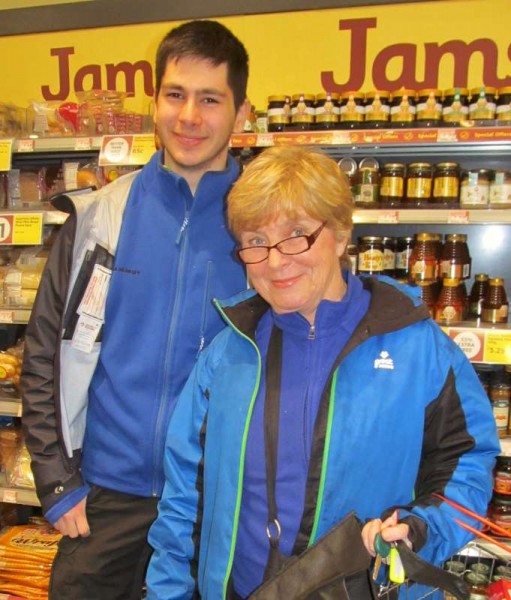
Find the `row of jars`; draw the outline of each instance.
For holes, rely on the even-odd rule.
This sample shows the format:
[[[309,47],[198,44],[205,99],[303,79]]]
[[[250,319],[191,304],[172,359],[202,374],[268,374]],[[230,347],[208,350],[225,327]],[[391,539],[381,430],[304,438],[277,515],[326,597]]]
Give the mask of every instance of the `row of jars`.
[[[266,115],[263,111],[256,112],[257,130],[275,132],[290,130],[311,130],[353,128],[409,127],[414,126],[424,127],[453,126],[461,125],[470,120],[480,124],[507,123],[511,122],[511,87],[498,88],[483,86],[470,89],[463,88],[410,90],[403,89],[392,92],[376,90],[367,92],[354,91],[341,94],[331,93],[312,94],[300,93],[290,95],[269,95]]]
[[[511,580],[511,566],[506,562],[493,559],[469,558],[461,556],[452,559],[444,563],[444,569],[460,577],[462,577],[468,589],[470,599],[474,599],[483,600],[488,597],[488,588],[491,583],[504,579]],[[455,600],[455,597],[446,592],[443,599],[450,600]],[[474,561],[468,564],[467,560]]]
[[[462,169],[458,163],[450,161],[433,164],[428,162],[417,162],[407,165],[397,162],[387,163],[381,166],[376,159],[369,157],[362,159],[359,164],[351,157],[344,157],[339,162],[339,166],[347,175],[351,185],[355,205],[362,208],[387,207],[413,207],[434,205],[451,207],[472,208],[511,208],[511,170],[499,169],[494,170],[480,168]]]
[[[422,232],[411,236],[402,237],[362,236],[358,238],[358,244],[350,244],[348,248],[352,271],[357,274],[368,275],[388,275],[408,283],[414,283],[420,287],[420,294],[434,319],[441,323],[448,323],[466,320],[477,320],[490,323],[504,323],[508,321],[509,305],[502,277],[491,277],[484,273],[476,274],[469,294],[464,282],[471,277],[471,259],[465,234],[448,234],[443,244],[441,234]]]
[[[504,438],[511,434],[510,410],[511,402],[511,365],[501,366],[482,364],[475,364],[474,368],[491,404],[499,437]],[[508,495],[511,501],[511,457],[503,456],[498,457],[494,475],[494,493]]]

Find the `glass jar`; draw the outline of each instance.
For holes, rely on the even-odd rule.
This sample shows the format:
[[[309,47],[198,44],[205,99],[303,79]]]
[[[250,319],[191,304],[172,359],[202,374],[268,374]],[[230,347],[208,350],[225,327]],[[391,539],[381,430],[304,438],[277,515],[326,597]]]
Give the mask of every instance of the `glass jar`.
[[[446,204],[450,206],[456,205],[459,201],[459,189],[460,185],[459,166],[457,162],[443,162],[436,164],[434,168],[433,183],[432,201],[437,204]]]
[[[438,248],[441,237],[437,234],[422,232],[416,234],[410,259],[410,279],[413,281],[436,281],[438,273]]]
[[[412,252],[414,240],[413,236],[405,236],[401,237],[398,237],[396,241],[395,264],[395,277],[401,279],[408,278],[410,273],[410,259]]]
[[[255,125],[257,133],[268,133],[268,116],[267,111],[255,111]]]
[[[314,124],[315,110],[314,106],[315,96],[311,94],[299,93],[301,94],[294,94],[291,99],[291,130],[304,131],[312,129]]]
[[[460,185],[460,206],[463,208],[487,208],[489,200],[490,180],[493,172],[487,169],[480,169],[478,170],[468,170],[463,172]]]
[[[468,106],[468,90],[465,88],[451,88],[444,91],[443,95],[442,112],[442,121],[451,126],[457,126],[467,121],[469,109]]]
[[[502,169],[496,169],[492,174],[489,187],[489,206],[492,208],[511,208],[511,171],[507,171]]]
[[[390,114],[390,93],[385,91],[371,91],[365,94],[365,98],[364,120],[367,128],[375,128],[388,127]]]
[[[379,169],[372,167],[364,167],[359,168],[355,176],[354,194],[355,205],[368,208],[374,207],[378,204],[380,182]]]
[[[414,124],[416,116],[416,95],[415,90],[405,89],[392,92],[390,108],[390,117],[391,127],[410,127]]]
[[[429,311],[431,318],[435,319],[435,312],[436,306],[438,299],[438,287],[436,282],[428,281],[424,281],[418,280],[413,284],[419,286],[419,294],[422,300],[427,307]]]
[[[495,120],[496,110],[496,88],[492,87],[485,87],[483,86],[470,89],[469,119],[473,120],[484,122]]]
[[[497,457],[496,462],[494,481],[494,492],[499,494],[511,496],[511,456],[506,456],[502,455]]]
[[[470,278],[471,270],[471,259],[467,243],[467,234],[448,234],[442,249],[442,253],[439,268],[439,273],[441,277],[456,278],[462,280]]]
[[[509,416],[511,396],[511,389],[507,373],[503,370],[497,370],[492,373],[489,386],[489,396],[491,403],[498,434],[500,438],[507,436],[509,425]]]
[[[504,579],[511,580],[511,566],[505,565],[497,565],[494,570],[493,579],[493,581],[497,581],[500,579]]]
[[[360,128],[364,121],[364,94],[361,92],[346,92],[341,95],[340,102],[340,115],[339,124],[341,129],[347,129]]]
[[[283,95],[273,95],[268,97],[267,118],[267,126],[269,132],[282,132],[289,126],[290,120],[290,101],[289,96]]]
[[[339,94],[333,93],[322,93],[316,95],[315,102],[315,129],[320,130],[328,130],[337,129],[339,124],[340,111],[339,100]]]
[[[416,122],[418,127],[437,127],[440,125],[442,114],[442,94],[440,90],[436,89],[422,89],[417,94],[418,99],[417,103]]]
[[[379,236],[363,236],[358,239],[358,273],[362,275],[378,275],[383,273],[383,257],[384,253],[383,238]]]
[[[488,518],[497,525],[507,530],[511,535],[511,497],[507,495],[497,494],[493,494],[488,510]]]
[[[426,161],[409,164],[406,183],[406,203],[414,205],[423,205],[430,202],[432,191],[432,165]]]
[[[487,590],[489,583],[488,577],[482,574],[475,573],[470,570],[466,572],[464,577],[469,591],[469,596],[470,600],[487,600],[488,597]]]
[[[341,170],[345,173],[348,178],[353,196],[355,193],[356,175],[358,167],[357,162],[353,158],[349,157],[344,157],[337,162]]]
[[[396,243],[396,238],[384,236],[383,239],[383,246],[384,250],[383,261],[383,274],[388,276],[393,277],[395,273],[395,265]]]
[[[485,273],[479,273],[475,275],[474,281],[469,296],[469,318],[476,319],[480,319],[482,312],[482,303],[488,286],[489,276]]]
[[[511,87],[504,87],[498,89],[498,96],[496,104],[496,119],[504,124],[508,124],[511,120]]]
[[[481,320],[483,322],[498,323],[506,323],[508,319],[508,313],[509,307],[506,292],[504,286],[504,279],[499,277],[489,279],[487,291],[482,303]]]
[[[379,200],[382,204],[390,206],[400,205],[403,201],[405,184],[405,165],[401,163],[385,163],[381,169],[380,188]]]
[[[455,278],[444,278],[442,282],[442,287],[437,301],[435,307],[435,320],[440,323],[449,322],[455,322],[462,321],[463,319],[465,305],[459,287],[460,281]]]

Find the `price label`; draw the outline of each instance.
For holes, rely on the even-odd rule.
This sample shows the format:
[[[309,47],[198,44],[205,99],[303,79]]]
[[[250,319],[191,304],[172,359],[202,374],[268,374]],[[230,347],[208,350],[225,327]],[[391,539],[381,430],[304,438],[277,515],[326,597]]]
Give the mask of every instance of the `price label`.
[[[381,211],[378,215],[378,224],[395,224],[399,222],[399,215],[398,211]]]
[[[484,358],[485,362],[488,362],[500,364],[511,364],[511,332],[504,332],[492,331],[486,333],[484,353]]]
[[[5,213],[0,216],[0,245],[39,245],[42,243],[43,217],[42,213]]]
[[[17,492],[14,490],[8,489],[4,489],[3,492],[2,497],[2,501],[6,503],[10,503],[15,504],[17,503],[18,497]]]
[[[447,221],[449,224],[469,224],[469,210],[456,210],[448,212]]]
[[[89,151],[92,147],[92,142],[90,137],[77,137],[75,143],[75,148],[74,146],[75,151]]]
[[[257,146],[260,147],[266,147],[273,146],[274,142],[273,134],[269,133],[260,133],[258,134],[257,135]]]
[[[12,311],[4,310],[0,310],[0,323],[5,323],[12,324],[14,321],[14,316]]]
[[[2,139],[0,142],[0,171],[6,171],[10,170],[11,166],[12,156],[12,146],[13,142],[12,139]]]
[[[35,147],[35,141],[32,139],[28,138],[26,139],[22,139],[18,141],[18,145],[17,150],[19,152],[33,152]]]
[[[155,150],[154,137],[151,135],[120,135],[118,136],[104,136],[102,142],[99,159],[99,166],[118,165],[142,165],[148,162]]]

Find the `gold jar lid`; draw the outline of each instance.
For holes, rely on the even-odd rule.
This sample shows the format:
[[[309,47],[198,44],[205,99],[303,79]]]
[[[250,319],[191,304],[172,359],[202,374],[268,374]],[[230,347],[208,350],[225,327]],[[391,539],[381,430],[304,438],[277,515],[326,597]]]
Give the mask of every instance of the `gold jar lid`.
[[[414,170],[431,169],[432,167],[431,163],[427,162],[414,162],[416,163],[412,163],[408,166],[409,170]]]
[[[509,94],[511,94],[511,87],[505,87],[497,89],[497,92],[499,96]]]
[[[338,101],[340,96],[338,93],[320,93],[315,96],[316,102],[326,100],[327,100],[329,96],[333,101]]]
[[[446,241],[457,242],[464,242],[464,244],[467,240],[467,234],[453,233],[451,234],[447,234],[446,237]]]
[[[390,92],[386,91],[373,90],[373,91],[366,92],[365,96],[366,100],[373,99],[377,96],[379,96],[379,98],[388,99],[390,98]]]
[[[285,102],[288,97],[287,95],[272,95],[268,97],[268,102]]]
[[[422,232],[415,234],[415,237],[416,241],[438,241],[441,239],[440,238],[439,234],[432,233],[426,232]]]
[[[430,97],[428,96],[433,95],[436,97],[441,97],[442,95],[442,91],[438,89],[431,89],[427,88],[427,89],[418,90],[417,95],[419,98],[424,97]]]
[[[298,102],[302,99],[303,101],[314,102],[315,98],[315,95],[311,94],[300,93],[296,94],[293,94],[291,98],[292,98],[292,102]]]
[[[445,90],[444,90],[443,94],[444,98],[450,96],[454,96],[457,94],[461,96],[468,96],[468,89],[466,88],[450,88]]]
[[[495,95],[496,93],[496,89],[495,87],[485,86],[480,86],[471,89],[470,92],[471,97],[475,97],[480,96],[483,92],[484,94],[485,95]]]
[[[416,91],[411,89],[399,89],[401,90],[397,90],[393,91],[391,95],[393,99],[396,98],[400,98],[404,96],[406,96],[410,97],[414,99],[416,96]]]
[[[438,163],[434,166],[438,169],[452,169],[457,168],[459,167],[459,163],[455,162],[440,162],[442,163]]]
[[[484,273],[479,273],[475,275],[475,280],[478,281],[488,281],[489,279],[489,278],[488,274]]]
[[[382,168],[382,169],[387,170],[404,170],[405,168],[405,164],[403,163],[385,163]]]
[[[504,279],[500,277],[496,277],[494,278],[490,278],[488,282],[490,286],[497,286],[504,285]]]
[[[364,100],[365,96],[364,92],[358,91],[350,91],[348,92],[343,92],[341,95],[341,100],[348,100],[351,98],[358,100]]]

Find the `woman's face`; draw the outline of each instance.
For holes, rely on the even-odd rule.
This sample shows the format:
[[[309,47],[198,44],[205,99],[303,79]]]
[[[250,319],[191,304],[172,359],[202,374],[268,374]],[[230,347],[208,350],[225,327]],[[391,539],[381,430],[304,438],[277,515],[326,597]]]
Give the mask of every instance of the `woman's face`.
[[[312,325],[317,307],[323,299],[339,301],[345,293],[345,284],[342,278],[339,258],[343,255],[347,239],[337,240],[332,229],[324,227],[309,250],[301,254],[285,255],[275,248],[271,250],[267,259],[257,264],[247,264],[248,275],[251,283],[259,294],[268,302],[277,313],[300,312]],[[240,236],[240,247],[261,246],[270,246],[290,237],[312,234],[321,226],[321,222],[304,214],[296,219],[282,216],[266,225],[260,227],[253,231],[243,231]]]

